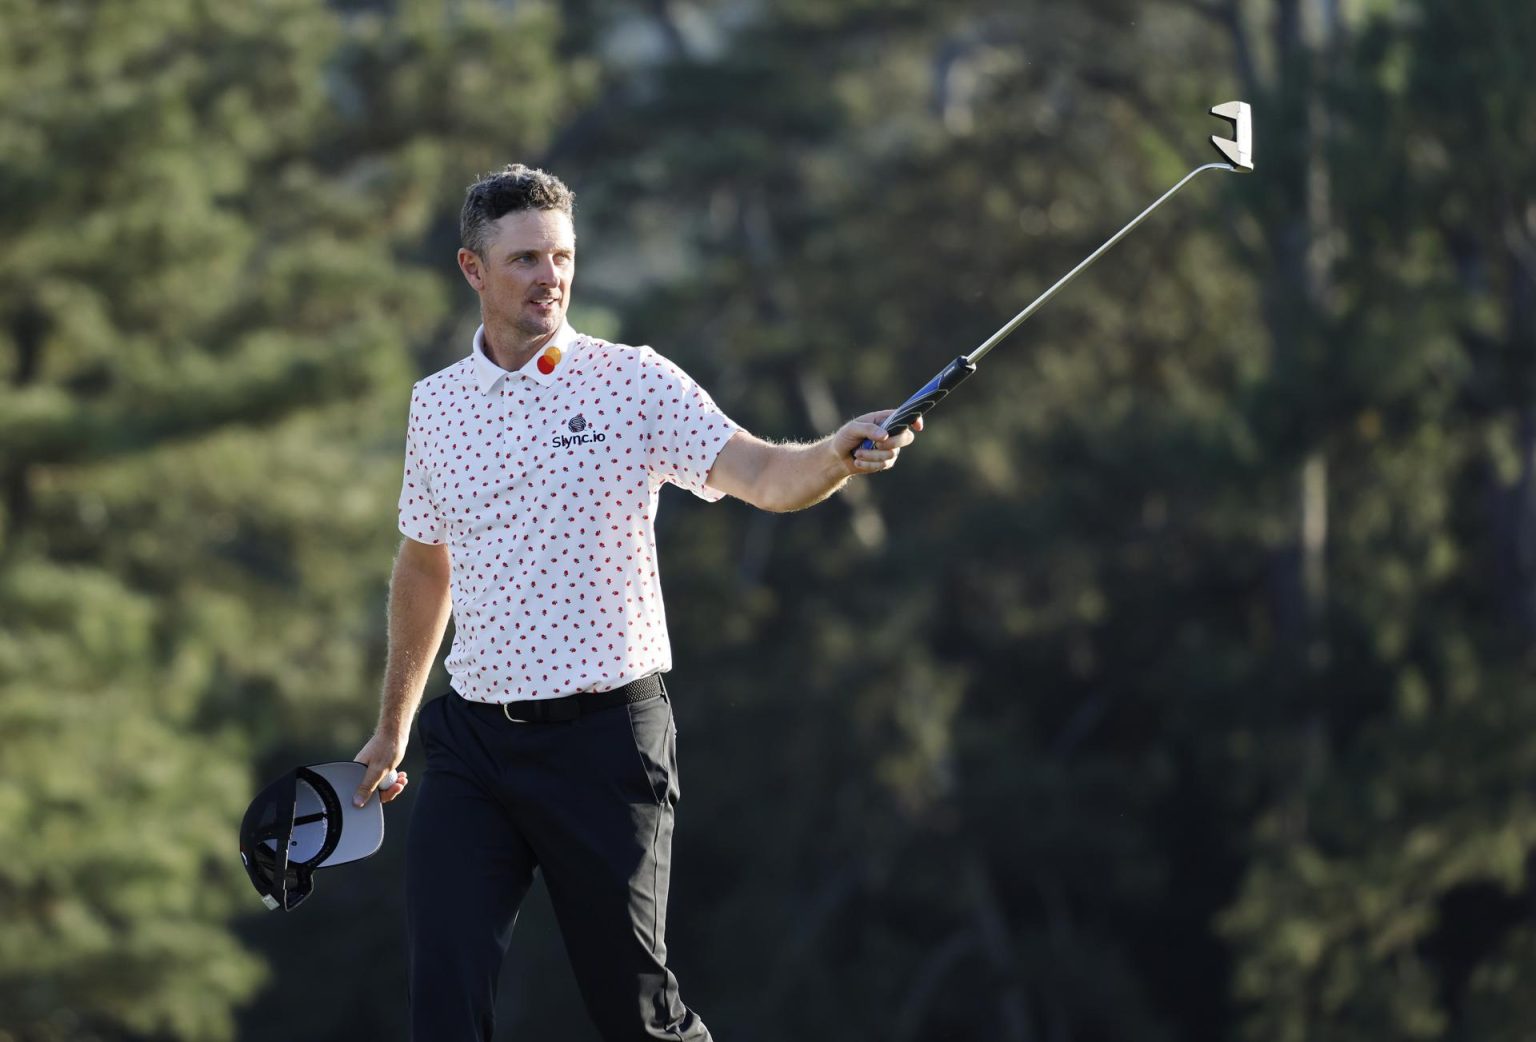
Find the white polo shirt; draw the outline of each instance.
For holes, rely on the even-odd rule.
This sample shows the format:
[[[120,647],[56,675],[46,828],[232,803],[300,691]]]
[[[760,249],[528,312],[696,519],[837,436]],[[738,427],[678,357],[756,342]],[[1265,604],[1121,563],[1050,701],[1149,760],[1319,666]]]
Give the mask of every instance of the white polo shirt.
[[[446,663],[455,691],[473,701],[504,702],[610,689],[672,666],[653,526],[661,486],[670,481],[711,502],[722,496],[704,482],[720,450],[739,429],[680,368],[647,347],[613,344],[576,333],[566,324],[548,348],[515,373],[503,370],[484,354],[483,327],[476,331],[471,355],[414,385],[398,525],[404,535],[421,543],[449,545],[452,561],[451,593],[457,635]]]

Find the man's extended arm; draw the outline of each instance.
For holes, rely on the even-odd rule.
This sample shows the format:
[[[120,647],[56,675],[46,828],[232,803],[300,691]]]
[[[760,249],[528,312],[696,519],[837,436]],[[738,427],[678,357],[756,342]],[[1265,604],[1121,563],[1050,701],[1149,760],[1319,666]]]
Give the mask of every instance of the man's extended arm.
[[[450,554],[447,546],[426,544],[405,538],[397,555],[391,579],[388,614],[388,651],[379,720],[375,734],[355,757],[368,768],[357,794],[358,802],[366,799],[388,771],[396,768],[403,759],[409,737],[409,731],[451,612],[450,585]],[[400,793],[407,782],[403,772],[391,788],[381,791],[381,801],[388,802]]]
[[[767,511],[783,512],[811,506],[833,494],[855,475],[874,473],[893,466],[900,449],[913,441],[914,431],[923,427],[919,418],[912,429],[888,438],[878,423],[891,413],[891,409],[859,417],[823,439],[809,444],[772,444],[741,431],[722,448],[706,480],[709,486]],[[860,448],[866,439],[874,441],[874,449]]]

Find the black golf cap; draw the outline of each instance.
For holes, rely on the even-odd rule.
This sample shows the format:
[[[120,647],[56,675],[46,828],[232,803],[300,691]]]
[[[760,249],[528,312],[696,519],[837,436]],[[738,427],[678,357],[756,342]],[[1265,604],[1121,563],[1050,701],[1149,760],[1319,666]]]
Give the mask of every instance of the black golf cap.
[[[293,910],[313,891],[313,870],[359,860],[375,853],[382,844],[384,829],[382,805],[376,791],[360,809],[352,805],[351,796],[361,786],[367,766],[358,762],[340,761],[296,768],[266,786],[249,806],[240,828],[240,853],[249,878],[269,909]]]

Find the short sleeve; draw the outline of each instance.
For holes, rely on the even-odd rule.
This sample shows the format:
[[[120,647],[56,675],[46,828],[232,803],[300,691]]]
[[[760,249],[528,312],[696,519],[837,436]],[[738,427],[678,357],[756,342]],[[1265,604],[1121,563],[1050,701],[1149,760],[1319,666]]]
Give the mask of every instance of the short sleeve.
[[[407,430],[403,482],[398,505],[398,528],[403,535],[418,542],[435,545],[443,543],[446,537],[446,529],[440,509],[432,496],[429,461],[426,455],[424,431],[426,409],[418,394],[413,394]]]
[[[647,463],[652,473],[663,480],[672,482],[706,501],[718,501],[725,493],[707,486],[706,479],[721,449],[741,428],[721,411],[707,392],[690,378],[682,369],[650,348],[642,347],[640,353],[640,388],[648,423]]]

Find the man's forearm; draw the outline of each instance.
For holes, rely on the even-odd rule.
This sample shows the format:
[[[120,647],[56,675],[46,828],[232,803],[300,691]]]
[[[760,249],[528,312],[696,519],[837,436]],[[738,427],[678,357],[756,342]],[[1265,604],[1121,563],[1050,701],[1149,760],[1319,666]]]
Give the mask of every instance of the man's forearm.
[[[823,501],[841,488],[851,476],[835,455],[831,435],[814,443],[776,446],[777,451],[767,456],[758,483],[758,506],[765,510],[784,512],[802,509]]]
[[[407,544],[396,560],[391,580],[388,614],[388,653],[381,699],[379,731],[402,736],[408,729],[418,706],[451,612],[447,550]]]
[[[889,409],[850,421],[833,434],[810,444],[772,444],[739,430],[719,452],[706,480],[709,486],[765,510],[780,512],[802,509],[826,499],[856,475],[874,473],[892,466],[900,449],[913,441],[914,432],[922,429],[920,418],[911,429],[890,436],[878,423],[891,413]]]

